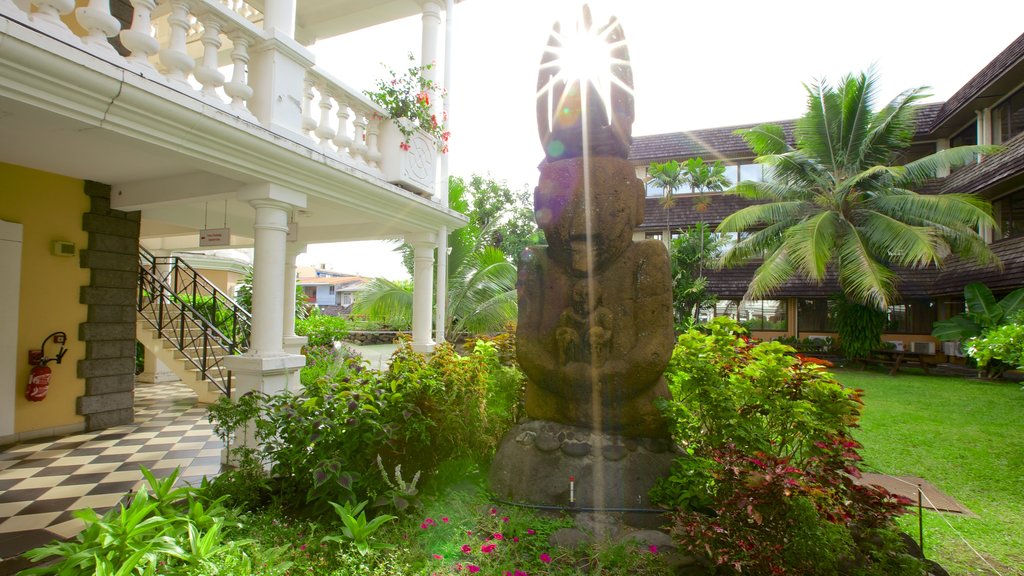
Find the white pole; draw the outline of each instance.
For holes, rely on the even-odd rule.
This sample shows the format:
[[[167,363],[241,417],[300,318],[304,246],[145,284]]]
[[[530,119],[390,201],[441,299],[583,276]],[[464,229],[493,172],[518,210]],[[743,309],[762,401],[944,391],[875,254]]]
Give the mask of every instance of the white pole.
[[[439,230],[438,244],[437,279],[437,297],[435,331],[435,340],[438,344],[446,340],[446,323],[448,298],[447,287],[448,261],[448,232],[447,227],[443,226]],[[443,118],[448,118],[448,127],[451,123],[450,108],[451,93],[453,16],[454,0],[447,0],[446,7],[444,61],[444,87],[449,89],[447,97],[442,100]],[[438,183],[439,203],[447,207],[449,202],[448,193],[449,169],[449,161],[448,154],[442,154],[440,166],[440,182]]]

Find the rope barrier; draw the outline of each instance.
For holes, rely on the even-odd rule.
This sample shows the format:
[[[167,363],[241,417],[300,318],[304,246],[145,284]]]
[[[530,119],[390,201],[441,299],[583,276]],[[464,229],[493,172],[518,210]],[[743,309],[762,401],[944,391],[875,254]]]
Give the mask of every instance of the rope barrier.
[[[998,576],[1005,576],[980,554],[948,520],[943,514],[937,514],[943,521],[970,550],[987,566]],[[934,502],[926,495],[918,484],[912,483],[900,478],[865,465],[864,467],[870,471],[913,487],[918,490],[919,495],[923,497],[928,503],[932,510],[937,512],[938,509]]]

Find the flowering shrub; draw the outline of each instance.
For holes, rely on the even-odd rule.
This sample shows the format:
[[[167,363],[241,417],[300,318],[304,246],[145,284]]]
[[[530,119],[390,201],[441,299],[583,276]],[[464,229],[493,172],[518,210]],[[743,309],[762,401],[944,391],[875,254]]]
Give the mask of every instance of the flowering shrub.
[[[865,533],[890,530],[892,518],[908,503],[878,488],[857,485],[859,446],[848,433],[858,420],[862,403],[859,392],[842,387],[825,369],[822,360],[795,355],[793,349],[777,342],[755,343],[737,334],[739,326],[728,318],[715,318],[704,333],[693,329],[680,336],[666,375],[674,399],[663,405],[676,437],[687,453],[652,493],[652,497],[675,508],[672,531],[683,549],[706,556],[727,572],[762,574],[837,574],[854,564],[861,574],[883,574],[897,566],[920,571],[916,564],[893,549],[873,550]],[[878,561],[898,555],[898,562]]]
[[[447,129],[447,117],[445,112],[439,122],[431,102],[431,94],[440,94],[443,98],[446,92],[435,82],[424,76],[424,72],[433,68],[432,64],[420,66],[415,64],[415,57],[409,53],[410,66],[404,74],[388,69],[388,78],[378,80],[374,90],[364,92],[372,101],[382,107],[403,135],[404,139],[400,146],[403,150],[409,150],[409,140],[417,129],[426,132],[435,140],[440,151],[445,154],[450,133]]]

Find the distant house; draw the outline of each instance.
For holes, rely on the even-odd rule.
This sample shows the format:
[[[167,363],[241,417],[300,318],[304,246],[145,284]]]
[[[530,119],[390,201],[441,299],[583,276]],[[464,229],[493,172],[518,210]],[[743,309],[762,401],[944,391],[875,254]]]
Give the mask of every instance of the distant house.
[[[969,144],[1000,144],[1006,151],[944,175],[917,192],[929,194],[962,193],[976,194],[991,202],[1000,235],[987,238],[993,251],[1001,260],[1004,268],[982,267],[952,258],[940,268],[899,270],[901,301],[888,307],[885,339],[919,353],[959,354],[957,343],[940,343],[930,336],[933,323],[964,311],[963,288],[969,282],[982,281],[1000,296],[1024,285],[1024,34],[1007,47],[946,102],[919,106],[913,143],[896,162],[905,163],[945,148]],[[730,315],[744,324],[758,337],[794,336],[815,338],[835,334],[830,318],[828,296],[840,290],[836,277],[830,275],[821,285],[795,278],[778,289],[771,300],[748,301],[743,299],[757,264],[753,264],[707,273],[710,292],[719,298],[716,308],[704,311],[705,316]],[[650,163],[701,157],[708,162],[723,161],[729,181],[760,180],[765,176],[748,144],[734,132],[744,125],[635,137],[629,154],[643,180]],[[634,231],[634,238],[668,240],[699,221],[715,227],[727,216],[750,202],[735,196],[710,193],[699,199],[688,189],[679,190],[670,208],[662,203],[663,189],[649,184],[643,223]],[[791,139],[795,120],[776,121]]]
[[[317,305],[324,313],[332,315],[346,315],[350,313],[357,292],[363,289],[370,279],[355,275],[351,275],[326,269],[322,264],[320,267],[299,266],[297,270],[298,274],[297,285],[301,286],[306,295],[308,303]]]

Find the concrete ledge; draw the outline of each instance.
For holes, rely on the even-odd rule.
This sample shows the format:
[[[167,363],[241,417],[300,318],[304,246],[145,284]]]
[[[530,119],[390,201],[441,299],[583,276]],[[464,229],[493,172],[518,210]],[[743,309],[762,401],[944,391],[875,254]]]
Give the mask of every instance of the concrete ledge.
[[[272,356],[252,356],[242,355],[226,357],[223,359],[224,365],[234,372],[251,375],[264,375],[285,374],[302,368],[306,363],[305,355],[286,354]]]

